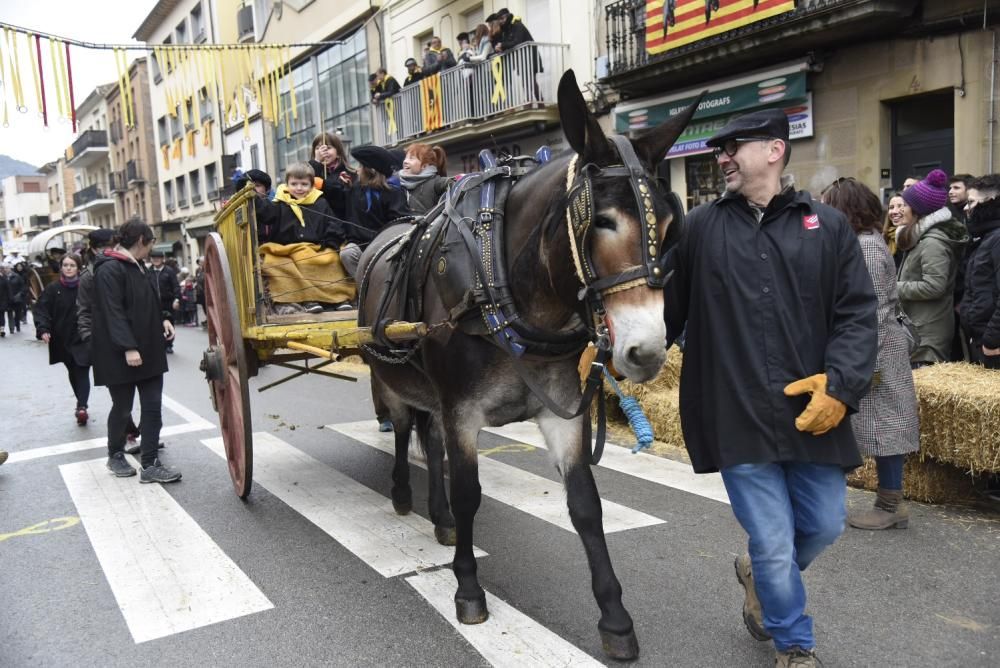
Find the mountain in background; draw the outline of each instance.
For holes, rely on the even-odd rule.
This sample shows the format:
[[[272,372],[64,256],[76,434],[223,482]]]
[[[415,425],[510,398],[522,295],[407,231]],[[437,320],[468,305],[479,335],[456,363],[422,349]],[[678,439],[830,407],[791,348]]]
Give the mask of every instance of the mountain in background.
[[[38,171],[37,167],[15,159],[6,155],[0,154],[0,179],[13,175],[27,175],[36,174]]]

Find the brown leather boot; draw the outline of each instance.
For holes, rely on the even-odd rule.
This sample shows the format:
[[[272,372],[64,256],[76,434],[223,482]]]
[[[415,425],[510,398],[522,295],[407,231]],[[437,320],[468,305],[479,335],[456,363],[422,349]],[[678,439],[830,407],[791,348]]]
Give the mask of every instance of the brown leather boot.
[[[764,626],[762,616],[762,608],[755,590],[749,554],[744,554],[736,558],[734,565],[738,580],[745,590],[745,599],[743,607],[743,617],[747,630],[755,640],[762,641],[770,640],[771,636]]]
[[[902,500],[903,496],[901,490],[887,490],[879,488],[874,506],[871,510],[855,513],[849,513],[848,522],[852,527],[869,530],[881,530],[894,528],[903,529],[907,528],[909,519],[908,510]]]

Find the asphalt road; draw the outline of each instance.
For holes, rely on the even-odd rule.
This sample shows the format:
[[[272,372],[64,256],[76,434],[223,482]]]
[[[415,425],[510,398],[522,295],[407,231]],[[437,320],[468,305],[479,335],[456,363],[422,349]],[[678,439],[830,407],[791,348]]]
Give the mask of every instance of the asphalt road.
[[[493,597],[489,623],[457,630],[449,607],[454,583],[440,552],[426,539],[426,475],[414,466],[414,514],[405,521],[388,511],[391,457],[379,449],[366,378],[355,384],[324,377],[307,377],[258,395],[255,388],[288,372],[265,368],[251,389],[260,474],[246,503],[235,496],[218,449],[216,419],[197,365],[207,339],[202,330],[181,328],[166,385],[164,462],[183,471],[183,481],[165,487],[112,478],[103,470],[107,392],[94,387],[89,425],[78,428],[73,419],[73,398],[62,367],[47,367],[46,351],[29,330],[0,340],[0,422],[11,459],[0,468],[0,666],[379,666],[578,665],[605,662],[596,627],[598,617],[582,547],[563,519],[524,506],[517,495],[562,498],[545,451],[496,434],[481,435],[482,470],[491,469],[476,527],[480,582]],[[915,505],[909,530],[869,533],[851,529],[804,574],[821,657],[826,666],[997,666],[1000,658],[1000,520],[967,510]],[[772,666],[772,649],[749,638],[740,619],[742,596],[731,565],[746,540],[725,502],[604,466],[595,470],[607,513],[613,503],[621,524],[607,539],[641,646],[640,666]],[[849,504],[871,504],[871,494],[851,491]]]

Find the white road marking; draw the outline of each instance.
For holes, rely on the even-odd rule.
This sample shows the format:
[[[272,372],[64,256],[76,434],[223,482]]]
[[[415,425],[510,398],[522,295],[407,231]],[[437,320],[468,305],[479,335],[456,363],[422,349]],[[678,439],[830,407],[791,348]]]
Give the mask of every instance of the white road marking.
[[[406,581],[425,599],[493,666],[515,668],[565,666],[603,666],[600,662],[500,599],[486,591],[489,619],[482,624],[468,625],[458,622],[455,612],[454,595],[457,586],[453,572],[443,569],[407,577]]]
[[[726,504],[730,503],[720,474],[695,474],[690,465],[641,452],[634,455],[629,448],[607,443],[599,466],[652,482],[721,502]],[[541,432],[534,422],[519,422],[496,428],[486,428],[485,431],[516,441],[545,449],[546,445]]]
[[[106,447],[107,443],[107,436],[102,437],[18,451],[10,453],[7,463],[10,464],[52,456],[81,451]],[[162,438],[199,431],[215,429],[216,425],[203,418],[178,402],[167,396],[162,397],[163,406],[186,421],[182,424],[163,427],[160,434]]]
[[[60,470],[105,575],[135,642],[140,643],[273,608],[273,604],[159,484],[141,485],[136,478],[115,478],[105,469],[105,458],[59,466]]]
[[[562,484],[487,457],[479,457],[479,474],[483,495],[487,496],[568,531],[575,532],[569,516]],[[663,520],[609,501],[602,499],[604,530],[608,534],[639,527],[661,524]],[[327,427],[381,451],[395,454],[394,437],[393,433],[379,433],[376,421],[367,420],[355,422],[327,425]],[[425,469],[424,464],[411,456],[409,461]]]
[[[432,523],[415,513],[400,517],[394,512],[391,500],[335,470],[269,433],[254,432],[254,480],[322,530],[384,577],[390,577],[447,564],[453,560],[454,548],[437,544]],[[220,457],[225,458],[222,437],[201,441]],[[485,556],[486,552],[476,549],[477,556]]]

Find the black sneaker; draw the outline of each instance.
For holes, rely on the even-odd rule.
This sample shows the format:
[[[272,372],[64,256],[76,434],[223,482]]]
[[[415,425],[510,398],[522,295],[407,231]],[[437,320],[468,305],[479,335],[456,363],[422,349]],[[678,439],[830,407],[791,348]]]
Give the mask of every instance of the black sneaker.
[[[132,455],[138,454],[141,450],[141,444],[134,440],[129,440],[127,444],[124,449],[124,453]],[[158,449],[163,449],[165,446],[162,441],[158,443]]]
[[[136,475],[135,469],[126,461],[124,452],[117,452],[109,457],[106,466],[112,474],[118,477],[128,477]]]
[[[180,472],[164,466],[156,459],[152,465],[148,467],[142,467],[140,474],[140,483],[154,483],[152,482],[165,483],[174,482],[180,480],[182,476]]]

